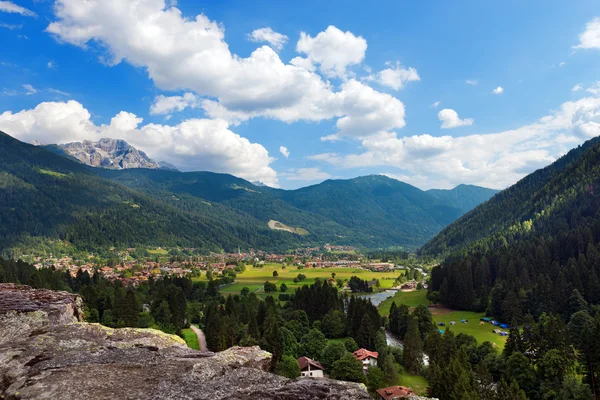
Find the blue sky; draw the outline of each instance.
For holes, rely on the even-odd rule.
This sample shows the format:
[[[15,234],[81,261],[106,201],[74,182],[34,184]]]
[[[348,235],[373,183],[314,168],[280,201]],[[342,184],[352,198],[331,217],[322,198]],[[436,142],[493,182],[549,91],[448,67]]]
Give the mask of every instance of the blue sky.
[[[386,174],[424,189],[435,187],[449,188],[463,182],[502,189],[600,132],[600,6],[597,1],[505,1],[501,2],[461,1],[366,2],[344,1],[178,1],[142,0],[134,2],[117,1],[0,1],[0,129],[26,142],[59,143],[106,137],[123,138],[156,159],[171,162],[183,170],[207,170],[223,172],[285,188],[296,188],[331,178],[346,178],[375,173]]]

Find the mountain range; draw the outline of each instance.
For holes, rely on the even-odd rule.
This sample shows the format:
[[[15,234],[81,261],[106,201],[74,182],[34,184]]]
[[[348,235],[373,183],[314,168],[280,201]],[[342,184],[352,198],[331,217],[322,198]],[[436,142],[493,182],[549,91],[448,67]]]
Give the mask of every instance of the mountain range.
[[[334,243],[370,247],[400,246],[414,248],[424,243],[447,225],[476,205],[494,195],[495,190],[463,185],[451,190],[424,191],[405,183],[383,176],[374,175],[345,180],[332,180],[296,190],[284,190],[256,185],[231,175],[206,172],[181,172],[173,170],[140,168],[130,169],[129,155],[144,155],[125,144],[119,144],[123,150],[119,169],[95,168],[83,164],[69,150],[80,146],[52,146],[38,147],[23,143],[0,132],[0,225],[1,249],[64,246],[78,250],[95,251],[111,247],[164,246],[194,247],[207,251],[233,251],[239,247],[248,248],[285,250],[299,245]]]

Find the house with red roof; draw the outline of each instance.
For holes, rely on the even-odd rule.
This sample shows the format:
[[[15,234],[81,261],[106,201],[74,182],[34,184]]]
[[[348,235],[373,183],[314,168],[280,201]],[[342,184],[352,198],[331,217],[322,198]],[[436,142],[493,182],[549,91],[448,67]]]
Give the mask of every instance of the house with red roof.
[[[409,399],[417,396],[413,389],[401,386],[393,386],[376,390],[377,395],[378,395],[377,399],[380,400],[405,399]]]
[[[377,366],[378,352],[373,352],[363,348],[362,348],[352,353],[354,357],[363,363],[363,369],[365,374],[370,366]]]
[[[299,365],[301,370],[301,375],[304,377],[313,377],[322,378],[324,375],[324,368],[319,362],[303,356],[297,359]]]

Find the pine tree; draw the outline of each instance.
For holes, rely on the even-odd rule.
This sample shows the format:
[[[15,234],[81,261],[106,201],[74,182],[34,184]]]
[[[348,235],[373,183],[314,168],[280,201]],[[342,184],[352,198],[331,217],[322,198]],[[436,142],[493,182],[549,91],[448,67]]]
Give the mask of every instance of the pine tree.
[[[404,342],[403,363],[407,370],[415,374],[420,372],[422,368],[423,357],[422,348],[422,343],[418,327],[417,319],[413,316],[409,320],[408,327]]]

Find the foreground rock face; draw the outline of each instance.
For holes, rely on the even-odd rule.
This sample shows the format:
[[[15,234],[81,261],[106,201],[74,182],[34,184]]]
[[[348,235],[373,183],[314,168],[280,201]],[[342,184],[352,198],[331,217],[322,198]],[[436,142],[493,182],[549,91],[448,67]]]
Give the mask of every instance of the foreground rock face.
[[[81,298],[68,293],[34,289],[24,286],[0,284],[0,398],[45,399],[226,399],[278,399],[282,400],[325,399],[370,399],[362,385],[323,379],[305,379],[291,380],[266,372],[272,355],[256,347],[235,347],[220,353],[203,353],[189,349],[181,338],[150,329],[111,329],[100,325],[81,322],[83,316]]]

